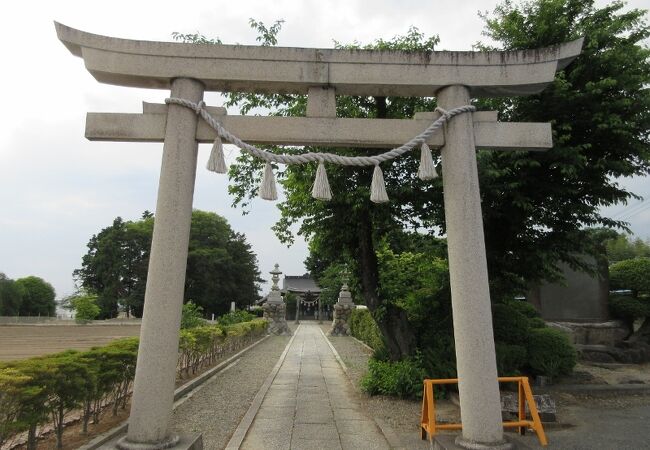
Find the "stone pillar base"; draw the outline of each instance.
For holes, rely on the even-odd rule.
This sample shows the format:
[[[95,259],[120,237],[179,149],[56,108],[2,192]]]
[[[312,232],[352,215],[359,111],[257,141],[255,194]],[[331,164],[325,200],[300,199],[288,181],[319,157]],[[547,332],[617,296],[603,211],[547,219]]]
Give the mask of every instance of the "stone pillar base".
[[[463,440],[462,435],[437,435],[433,441],[433,449],[436,450],[524,450],[529,449],[529,447],[520,443],[515,444],[515,443],[505,440],[503,442],[491,444],[471,442]]]
[[[328,333],[329,336],[350,336],[351,334],[349,325],[349,321],[352,311],[357,307],[352,303],[347,304],[341,303],[334,304],[334,310],[332,327]]]
[[[182,436],[174,435],[159,443],[154,444],[129,442],[126,436],[118,440],[114,448],[120,450],[160,450],[164,449],[177,450],[203,450],[202,434],[185,435]]]
[[[286,313],[286,305],[283,303],[268,302],[263,305],[264,317],[269,321],[268,334],[287,336],[291,336],[292,332],[289,328],[285,317]]]

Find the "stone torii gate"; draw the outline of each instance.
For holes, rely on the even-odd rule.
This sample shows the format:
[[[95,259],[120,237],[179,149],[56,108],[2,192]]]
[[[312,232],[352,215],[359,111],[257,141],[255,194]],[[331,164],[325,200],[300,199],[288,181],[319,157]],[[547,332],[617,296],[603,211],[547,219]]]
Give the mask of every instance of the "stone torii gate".
[[[439,107],[449,110],[469,103],[471,97],[510,96],[536,94],[554,79],[555,72],[565,67],[581,52],[582,40],[537,50],[497,52],[419,52],[284,48],[232,45],[204,45],[127,40],[86,33],[55,23],[58,37],[73,55],[82,57],[86,68],[99,82],[123,86],[171,90],[171,96],[199,103],[205,91],[233,91],[308,94],[307,117],[272,117],[228,116],[223,108],[206,108],[228,131],[249,143],[345,147],[392,148],[402,144],[427,127],[439,113],[418,113],[410,120],[336,118],[335,95],[437,97]],[[181,445],[168,429],[172,410],[178,340],[197,159],[198,142],[212,142],[217,134],[193,111],[181,105],[143,104],[143,114],[87,113],[86,136],[89,140],[132,142],[164,142],[155,221],[128,435],[117,446],[123,449],[159,449]],[[428,146],[441,149],[453,315],[463,432],[457,443],[463,448],[511,448],[503,438],[475,148],[546,150],[552,146],[550,123],[499,123],[496,112],[476,112],[452,118],[444,131],[429,138]]]

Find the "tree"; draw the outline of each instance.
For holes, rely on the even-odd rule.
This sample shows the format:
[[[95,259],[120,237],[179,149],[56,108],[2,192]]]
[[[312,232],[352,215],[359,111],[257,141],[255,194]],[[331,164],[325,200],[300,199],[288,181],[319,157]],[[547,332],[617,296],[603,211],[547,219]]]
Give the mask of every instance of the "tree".
[[[372,168],[328,167],[328,179],[335,197],[329,202],[314,201],[309,195],[317,166],[289,166],[278,172],[278,179],[284,188],[287,200],[280,204],[281,220],[273,227],[280,240],[288,244],[293,241],[292,227],[298,224],[298,233],[310,240],[310,257],[307,268],[316,275],[333,263],[344,263],[346,259],[355,261],[352,278],[358,280],[361,299],[376,315],[392,359],[399,359],[414,352],[415,338],[408,325],[406,313],[399,305],[384,301],[379,295],[379,277],[375,246],[385,235],[401,231],[404,226],[431,225],[434,217],[440,216],[442,194],[439,183],[424,183],[416,177],[419,158],[411,157],[396,160],[382,165],[389,197],[393,200],[390,204],[376,205],[369,200]],[[435,102],[429,98],[402,98],[339,96],[337,100],[337,115],[345,117],[394,118],[412,117],[416,111],[434,110]],[[305,114],[306,100],[305,95],[262,95],[234,93],[229,96],[228,106],[238,105],[244,114],[257,106],[272,109],[272,114],[300,116]],[[246,207],[256,192],[260,176],[261,163],[244,154],[231,169],[230,176],[234,183],[229,189],[235,198],[234,203]],[[389,41],[379,39],[364,49],[374,49],[429,52],[438,42],[437,36],[427,37],[414,27],[404,36],[399,36]],[[311,147],[302,149],[281,149],[286,152],[331,151],[346,155],[365,155],[382,152],[382,149],[353,148],[325,149]],[[264,30],[260,30],[260,22],[254,24],[264,37],[263,43],[272,44]],[[359,45],[346,46],[336,43],[338,48],[357,49]],[[268,148],[279,152],[280,148]]]
[[[492,17],[486,16],[486,34],[507,49],[539,48],[586,36],[583,55],[557,75],[553,84],[540,94],[522,98],[488,99],[475,103],[482,109],[498,109],[502,121],[554,123],[555,147],[547,152],[479,152],[478,161],[492,298],[498,301],[526,290],[528,283],[561,278],[557,263],[564,260],[573,267],[593,271],[580,257],[583,252],[593,253],[597,246],[585,226],[625,227],[625,223],[600,216],[599,208],[636,197],[611,180],[617,176],[646,175],[650,170],[650,150],[648,144],[650,94],[645,87],[649,81],[648,49],[640,43],[649,35],[639,10],[620,14],[620,2],[596,10],[590,0],[541,0],[516,6],[509,1],[498,7]],[[436,228],[445,233],[441,182],[425,183],[416,178],[417,157],[405,157],[382,166],[391,203],[374,206],[368,199],[372,169],[328,167],[328,178],[335,197],[329,203],[314,201],[310,196],[316,165],[289,166],[278,170],[278,180],[283,186],[287,199],[278,205],[282,217],[273,229],[283,242],[292,243],[294,224],[310,243],[309,270],[316,274],[346,257],[356,261],[355,276],[360,282],[362,298],[377,319],[392,359],[399,359],[414,352],[416,341],[402,306],[384,300],[379,296],[380,284],[376,249],[379,242],[410,227],[433,233]],[[417,111],[431,111],[435,106],[435,99],[337,96],[337,117],[410,118]],[[225,106],[238,106],[244,114],[257,107],[268,108],[273,115],[304,116],[307,102],[304,95],[231,93]],[[235,205],[248,206],[256,193],[263,164],[244,154],[230,170]],[[426,37],[413,27],[404,35],[388,40],[379,39],[367,46],[335,44],[339,48],[429,52],[438,42],[437,36]],[[283,152],[329,151],[346,155],[373,154],[379,149],[283,148]],[[254,21],[261,43],[274,46],[276,39],[269,39],[269,29]]]
[[[19,311],[19,315],[24,316],[54,316],[56,312],[55,291],[51,284],[48,283],[41,278],[34,276],[17,279],[16,283],[22,294],[22,300]]]
[[[632,291],[632,297],[636,298],[640,296],[646,296],[650,295],[650,258],[636,258],[617,262],[610,267],[610,281],[612,289],[628,289]]]
[[[192,215],[184,301],[191,299],[207,314],[222,314],[228,311],[232,300],[240,307],[248,305],[257,299],[258,285],[260,281],[256,257],[243,235],[233,231],[225,219],[213,213],[195,210]],[[82,258],[82,267],[74,271],[74,275],[82,288],[97,296],[101,319],[116,317],[120,307],[138,317],[142,314],[150,249],[153,232],[154,216],[147,210],[139,221],[124,221],[119,217],[114,220],[113,224],[91,238],[88,244],[88,253]]]
[[[80,323],[84,323],[95,319],[99,316],[100,310],[99,306],[97,304],[97,296],[95,295],[81,294],[70,299],[71,305],[75,312],[75,320]]]
[[[22,294],[19,287],[14,280],[8,278],[4,273],[0,273],[0,316],[19,316],[20,307],[22,302]]]
[[[502,49],[531,49],[558,44],[584,36],[582,54],[565,69],[557,73],[555,81],[540,94],[525,97],[483,100],[479,106],[499,110],[500,120],[526,122],[552,122],[555,146],[547,152],[479,152],[479,162],[487,253],[494,292],[503,293],[541,279],[558,279],[557,261],[565,261],[575,268],[589,269],[580,259],[580,254],[593,252],[593,242],[584,226],[625,227],[626,223],[601,216],[601,207],[639,197],[627,191],[614,180],[618,177],[649,174],[650,168],[650,150],[648,132],[650,125],[650,92],[647,88],[650,78],[649,49],[642,43],[650,34],[650,30],[644,22],[644,11],[636,10],[622,12],[623,2],[612,2],[601,8],[595,8],[593,0],[537,0],[518,3],[507,1],[498,6],[492,15],[485,15],[485,34],[496,41]]]
[[[631,235],[625,234],[618,234],[615,238],[611,239],[606,242],[607,255],[610,263],[613,263],[629,259],[640,257],[650,257],[650,242],[645,241],[638,237],[634,240]]]

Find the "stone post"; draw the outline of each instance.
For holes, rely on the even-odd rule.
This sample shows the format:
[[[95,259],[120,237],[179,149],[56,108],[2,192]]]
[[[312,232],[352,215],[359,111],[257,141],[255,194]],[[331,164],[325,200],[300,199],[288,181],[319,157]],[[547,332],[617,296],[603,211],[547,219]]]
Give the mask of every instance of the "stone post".
[[[331,336],[346,336],[351,335],[350,331],[349,322],[352,311],[356,308],[352,300],[352,297],[347,284],[347,268],[343,274],[343,283],[337,302],[334,307],[332,327],[328,333]]]
[[[444,199],[456,354],[462,427],[462,434],[457,440],[457,444],[468,449],[502,449],[513,448],[503,439],[503,433],[490,300],[475,145],[472,114],[464,114],[452,118],[446,127],[445,144],[441,151],[442,161]],[[455,85],[443,88],[437,93],[438,105],[447,110],[470,103],[469,91],[465,86]]]
[[[318,323],[321,324],[323,323],[322,316],[322,309],[321,296],[319,293],[318,304]]]
[[[296,306],[295,323],[297,324],[301,323],[299,322],[300,306],[300,295],[296,294]]]
[[[264,310],[264,317],[269,321],[268,334],[283,335],[287,336],[292,334],[286,321],[286,306],[282,297],[278,286],[279,276],[282,272],[279,269],[279,265],[275,263],[274,270],[269,273],[272,275],[272,284],[271,291],[263,308]]]
[[[198,120],[196,112],[182,106],[169,105],[168,109],[155,219],[147,281],[132,402],[127,436],[118,443],[118,449],[155,449],[171,447],[180,439],[168,432],[172,411],[178,353],[179,333],[184,290],[198,147],[195,137]],[[172,81],[171,96],[198,102],[203,98],[204,87],[202,83],[193,79],[180,78]]]

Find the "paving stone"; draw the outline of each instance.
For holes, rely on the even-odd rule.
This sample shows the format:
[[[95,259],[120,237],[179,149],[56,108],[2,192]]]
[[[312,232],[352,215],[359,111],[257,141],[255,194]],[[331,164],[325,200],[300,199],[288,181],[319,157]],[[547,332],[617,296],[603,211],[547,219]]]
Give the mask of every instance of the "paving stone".
[[[306,440],[298,439],[292,441],[291,450],[341,450],[342,448],[338,440],[334,441],[328,440]]]
[[[333,423],[321,424],[306,424],[296,423],[293,429],[292,437],[293,439],[312,440],[325,440],[338,441],[338,433],[337,428]]]
[[[383,436],[379,432],[375,435],[361,434],[340,434],[340,440],[341,446],[343,450],[390,450],[390,447]]]
[[[348,380],[318,326],[303,324],[296,332],[294,340],[280,369],[267,393],[242,445],[243,449],[282,449],[319,450],[348,448],[356,450],[365,449],[380,450],[389,447],[381,431],[362,411],[360,400]]]

